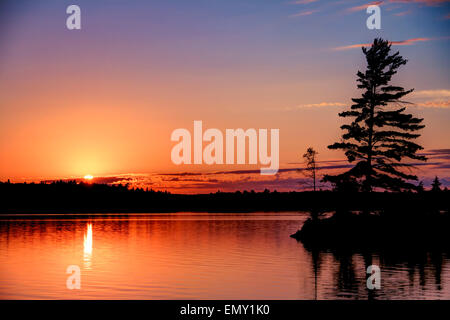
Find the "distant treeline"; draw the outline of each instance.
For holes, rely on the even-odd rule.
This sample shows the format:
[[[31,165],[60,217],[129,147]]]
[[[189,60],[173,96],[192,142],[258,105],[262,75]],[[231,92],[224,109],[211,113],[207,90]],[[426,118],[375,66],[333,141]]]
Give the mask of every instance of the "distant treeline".
[[[182,211],[215,212],[295,211],[312,210],[316,212],[337,211],[335,210],[402,212],[423,212],[448,211],[450,206],[450,192],[446,190],[438,191],[406,192],[397,193],[387,192],[373,192],[369,193],[355,192],[322,191],[312,192],[271,192],[267,190],[263,192],[248,191],[229,193],[220,192],[208,194],[187,195],[140,189],[130,189],[125,186],[114,186],[103,184],[93,184],[71,181],[60,181],[49,184],[21,183],[0,183],[0,213],[77,213],[178,212]]]

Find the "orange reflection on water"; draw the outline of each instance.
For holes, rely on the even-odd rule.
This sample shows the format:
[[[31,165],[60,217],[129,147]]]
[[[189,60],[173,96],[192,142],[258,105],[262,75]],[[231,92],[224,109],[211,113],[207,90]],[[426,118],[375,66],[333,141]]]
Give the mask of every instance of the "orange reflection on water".
[[[397,250],[383,252],[375,251],[336,251],[305,247],[290,237],[308,217],[308,213],[198,213],[106,215],[90,216],[79,215],[76,219],[48,217],[44,219],[33,218],[0,221],[0,299],[316,299],[450,299],[450,260],[447,252],[424,252],[420,250],[406,254]],[[379,265],[382,271],[382,289],[375,292],[366,289],[366,271],[369,264]],[[79,265],[83,269],[81,273],[81,290],[68,290],[66,268],[70,265]],[[95,221],[96,250],[93,256],[93,225]]]
[[[86,231],[84,234],[84,264],[85,268],[90,269],[91,265],[91,261],[93,245],[93,240],[92,223],[88,223],[86,226]]]

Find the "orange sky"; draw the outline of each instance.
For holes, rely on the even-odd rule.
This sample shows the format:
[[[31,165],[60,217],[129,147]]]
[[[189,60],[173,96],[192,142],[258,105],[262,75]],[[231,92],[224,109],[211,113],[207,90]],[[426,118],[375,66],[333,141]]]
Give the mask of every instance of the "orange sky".
[[[423,35],[400,30],[412,24],[412,20],[400,20],[396,15],[386,15],[385,29],[372,32],[363,27],[352,33],[364,12],[335,15],[322,13],[313,20],[291,18],[278,12],[257,11],[246,20],[235,11],[217,13],[211,8],[204,8],[205,14],[218,15],[218,21],[188,11],[183,21],[163,22],[146,20],[138,4],[125,9],[91,4],[82,1],[82,7],[89,18],[81,31],[67,31],[54,14],[60,10],[59,6],[45,5],[28,10],[10,5],[11,15],[0,25],[4,30],[0,39],[3,50],[0,55],[0,179],[15,181],[81,177],[89,173],[95,176],[186,172],[209,172],[246,169],[259,169],[260,165],[176,166],[171,162],[170,152],[175,143],[170,141],[170,133],[177,128],[193,129],[193,120],[202,120],[205,128],[218,128],[224,132],[226,128],[280,128],[280,168],[296,167],[308,145],[318,150],[321,160],[344,159],[341,152],[328,150],[326,146],[339,139],[341,119],[336,115],[359,94],[355,80],[356,71],[365,67],[361,49],[335,50],[335,48],[370,42],[376,35],[398,40],[413,39]],[[450,144],[449,119],[450,85],[448,55],[448,40],[440,34],[445,27],[437,28],[434,24],[433,11],[424,11],[428,40],[395,47],[410,61],[395,79],[396,83],[419,91],[409,99],[419,104],[409,108],[416,115],[425,118],[426,127],[419,141],[427,150],[448,148]],[[325,26],[330,16],[348,32],[338,35],[339,31],[321,32],[319,26]],[[273,29],[268,30],[264,21],[273,21]],[[279,7],[284,11],[293,10],[287,5]],[[310,33],[303,32],[307,26],[313,28]],[[117,15],[122,19],[110,20]],[[399,28],[388,27],[396,23]],[[234,32],[240,26],[241,33]]]

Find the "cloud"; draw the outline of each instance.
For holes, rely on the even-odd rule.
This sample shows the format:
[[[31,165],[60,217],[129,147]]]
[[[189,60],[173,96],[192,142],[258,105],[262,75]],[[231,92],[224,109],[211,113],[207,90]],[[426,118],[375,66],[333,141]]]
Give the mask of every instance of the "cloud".
[[[441,154],[450,155],[450,149],[442,148],[444,149],[432,149],[427,151],[431,154],[436,154],[440,155]]]
[[[336,159],[334,160],[316,160],[319,166],[323,166],[338,163],[345,163],[348,161],[344,159]],[[293,165],[303,165],[305,164],[304,160],[303,162],[290,162],[286,164]]]
[[[435,108],[446,109],[450,109],[450,100],[447,100],[443,101],[428,101],[415,104],[420,107],[427,108]]]
[[[390,42],[390,44],[395,45],[412,45],[418,42],[424,42],[428,41],[437,40],[433,38],[412,38],[414,39],[410,39],[399,41],[394,41]]]
[[[438,38],[428,38],[425,37],[421,38],[414,38],[405,40],[397,41],[391,41],[390,44],[393,45],[403,46],[406,45],[412,45],[419,42],[425,42],[434,40],[438,40]],[[357,44],[345,46],[337,47],[333,48],[334,51],[340,51],[354,49],[354,48],[369,47],[373,44],[371,43],[367,43],[363,44]]]
[[[401,5],[391,5],[390,7],[386,7],[385,10],[387,11],[391,11],[401,8]]]
[[[115,175],[111,176],[97,176],[92,179],[91,182],[101,184],[124,184],[132,182],[134,178],[128,175],[121,175],[113,176]],[[56,182],[60,180],[67,181],[72,181],[74,180],[78,182],[85,182],[87,181],[83,178],[67,178],[63,179],[59,179],[43,180],[40,182],[45,183],[49,183]]]
[[[446,109],[450,108],[450,90],[444,89],[438,89],[436,90],[423,90],[412,92],[411,96],[414,100],[414,105],[419,107],[428,108],[433,108]]]
[[[450,0],[388,0],[389,3],[398,3],[409,4],[413,3],[422,4],[429,6],[437,6],[445,3],[450,2]]]
[[[404,16],[409,14],[413,11],[412,10],[409,10],[405,11],[393,14],[396,16]]]
[[[447,161],[443,163],[448,163],[448,162],[450,159],[450,149],[430,149],[432,150],[428,150],[425,152],[420,153],[420,155],[423,155],[429,158],[429,159],[438,160],[445,160]]]
[[[191,176],[204,175],[205,173],[188,172],[184,172],[180,173],[161,173],[158,175],[165,176]]]
[[[411,94],[415,97],[418,98],[450,98],[450,90],[444,89],[438,89],[436,90],[425,90],[415,91]]]
[[[259,169],[229,170],[210,172],[189,172],[134,174],[125,174],[95,177],[95,183],[106,183],[112,185],[121,185],[128,184],[133,188],[148,188],[157,191],[165,191],[188,194],[217,192],[215,191],[231,192],[247,190],[263,191],[265,189],[283,191],[299,191],[311,189],[311,180],[304,173],[305,163],[289,163],[289,166],[281,168],[276,176],[262,176]],[[427,181],[437,175],[449,181],[448,172],[450,165],[450,148],[426,150],[420,154],[428,157],[428,162],[410,162],[416,166],[421,180]],[[325,159],[318,161],[318,181],[325,174],[329,173],[334,174],[353,167],[346,159]],[[328,185],[320,185],[326,189]],[[83,181],[80,177],[77,181]]]
[[[378,5],[378,6],[382,5],[384,1],[374,1],[363,5],[351,7],[352,8],[345,9],[347,10],[345,11],[350,13],[359,11],[367,9],[369,6],[374,5]]]
[[[318,103],[304,104],[293,107],[289,107],[284,110],[290,111],[291,110],[307,109],[312,108],[331,107],[343,107],[348,105],[340,102],[320,102],[322,103]]]
[[[299,0],[291,2],[291,4],[307,4],[319,1],[317,0]]]
[[[298,13],[292,15],[289,17],[296,17],[307,16],[312,14],[318,12],[318,10],[310,10],[306,11],[302,11]]]

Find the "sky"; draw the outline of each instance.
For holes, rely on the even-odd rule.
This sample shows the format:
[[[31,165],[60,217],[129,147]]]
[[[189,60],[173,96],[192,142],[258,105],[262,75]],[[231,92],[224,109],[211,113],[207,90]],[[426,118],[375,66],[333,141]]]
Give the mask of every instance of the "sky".
[[[302,155],[310,145],[319,152],[320,173],[342,170],[348,165],[342,152],[329,150],[327,146],[339,140],[342,121],[337,114],[351,105],[351,99],[360,95],[356,86],[356,72],[365,68],[361,45],[371,43],[375,37],[387,38],[408,62],[393,79],[394,83],[415,90],[407,99],[415,104],[408,106],[409,112],[424,119],[426,127],[418,141],[430,157],[428,164],[418,166],[417,175],[428,185],[436,174],[450,187],[450,58],[450,0],[395,0],[373,1],[381,7],[381,30],[369,30],[366,25],[368,1],[350,0],[346,1],[304,0],[290,1],[246,0],[138,1],[113,0],[2,1],[0,5],[0,181],[31,181],[80,178],[90,173],[97,182],[122,183],[127,181],[134,185],[175,192],[193,193],[197,192],[276,189],[283,191],[309,188],[307,177],[296,169],[304,167]],[[169,139],[176,128],[185,128],[193,132],[193,120],[202,120],[204,129],[217,128],[224,132],[228,128],[280,129],[280,172],[273,176],[260,176],[258,165],[175,165],[171,160],[171,151],[175,143]],[[76,3],[81,9],[81,30],[68,30],[66,7]]]

